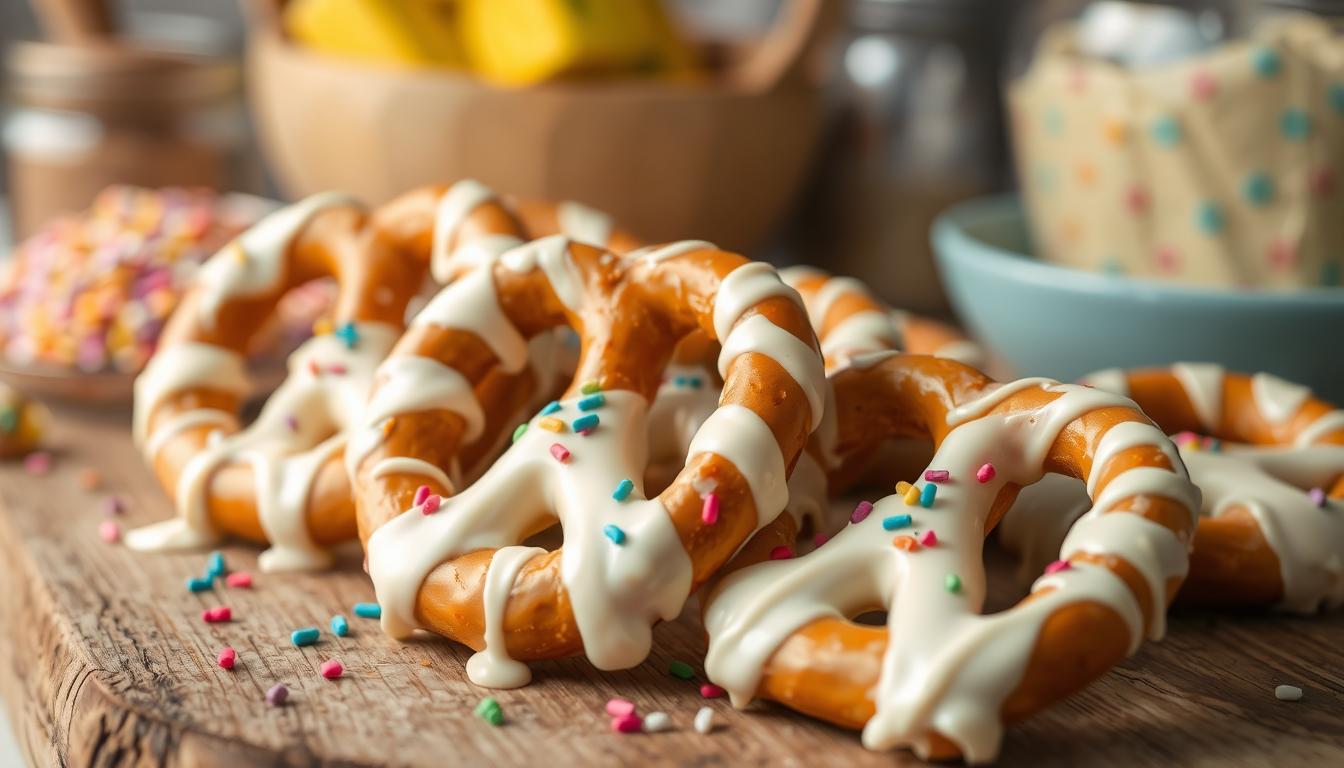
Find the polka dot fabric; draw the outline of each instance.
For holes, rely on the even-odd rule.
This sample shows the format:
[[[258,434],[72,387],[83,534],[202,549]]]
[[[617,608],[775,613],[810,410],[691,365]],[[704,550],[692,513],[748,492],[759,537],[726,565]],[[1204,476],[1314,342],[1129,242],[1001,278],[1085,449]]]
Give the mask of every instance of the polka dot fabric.
[[[1009,89],[1014,142],[1031,224],[1044,259],[1096,272],[1226,287],[1276,289],[1340,285],[1344,261],[1344,38],[1313,18],[1288,17],[1262,28],[1253,39],[1229,43],[1206,55],[1170,65],[1133,70],[1080,55],[1067,27],[1046,34],[1031,69]]]

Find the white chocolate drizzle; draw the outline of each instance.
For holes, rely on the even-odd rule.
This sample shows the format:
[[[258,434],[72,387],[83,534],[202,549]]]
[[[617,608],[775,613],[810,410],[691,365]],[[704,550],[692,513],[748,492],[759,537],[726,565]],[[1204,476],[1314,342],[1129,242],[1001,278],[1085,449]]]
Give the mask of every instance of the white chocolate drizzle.
[[[509,657],[505,651],[506,641],[503,628],[504,610],[513,585],[522,567],[533,558],[546,553],[545,549],[523,546],[508,546],[496,550],[487,571],[483,597],[485,610],[484,648],[469,658],[466,667],[468,678],[477,685],[490,688],[508,689],[526,686],[531,681],[531,671],[528,666]]]
[[[648,266],[652,266],[664,261],[690,253],[702,250],[717,250],[717,245],[701,240],[683,240],[667,244],[656,246],[650,246],[633,251],[624,258],[630,262],[641,260]]]
[[[557,208],[558,223],[561,234],[575,241],[596,246],[605,246],[610,239],[613,228],[612,218],[605,213],[573,201],[560,202]]]
[[[316,215],[330,208],[348,207],[363,211],[363,204],[347,194],[336,192],[324,192],[312,196],[267,215],[210,258],[201,268],[194,282],[203,289],[199,305],[200,323],[208,330],[214,329],[219,311],[224,304],[241,297],[251,297],[277,290],[285,278],[286,256],[294,238]]]
[[[569,252],[570,240],[561,234],[535,240],[507,251],[500,258],[501,263],[515,272],[527,273],[539,268],[544,272],[557,298],[570,310],[575,311],[581,304],[584,290],[583,277],[573,262]]]
[[[252,469],[258,517],[271,546],[259,559],[262,570],[281,571],[323,568],[330,564],[330,555],[311,541],[305,515],[313,482],[323,467],[345,448],[349,430],[358,424],[378,364],[396,340],[398,330],[382,324],[357,324],[354,348],[333,334],[318,336],[304,343],[289,359],[289,376],[266,402],[256,420],[244,430],[226,436],[221,432],[181,470],[174,496],[178,517],[128,532],[126,545],[141,551],[173,550],[211,545],[219,537],[208,515],[208,498],[215,473],[228,464],[243,463]],[[219,385],[219,364],[191,368],[194,361],[219,362],[232,354],[220,350],[202,355],[204,345],[182,344],[160,351],[137,383],[137,408],[151,414],[161,398],[186,388],[204,388]],[[154,433],[141,446],[158,450],[167,440]],[[171,420],[158,428],[181,434],[183,421]]]
[[[463,179],[452,185],[440,198],[436,209],[431,249],[430,267],[432,277],[442,285],[451,282],[459,265],[475,263],[477,257],[488,254],[493,248],[480,249],[484,246],[504,246],[503,250],[518,244],[517,239],[505,236],[506,240],[493,240],[488,244],[474,242],[467,245],[474,249],[469,256],[464,246],[450,251],[448,245],[462,224],[478,206],[494,200],[497,196],[492,189],[474,179]]]
[[[726,379],[730,365],[741,355],[747,353],[763,354],[777,362],[789,375],[803,387],[811,413],[811,429],[817,429],[823,414],[824,388],[826,384],[822,361],[813,348],[788,332],[778,327],[763,315],[753,315],[734,327],[723,344],[717,363],[720,375]]]
[[[986,518],[994,498],[1006,483],[1028,484],[1040,478],[1046,452],[1067,424],[1101,407],[1132,406],[1126,399],[1086,388],[1033,380],[1006,385],[959,409],[930,467],[951,470],[951,482],[941,483],[933,509],[907,506],[897,495],[880,500],[867,518],[845,528],[819,549],[796,559],[763,562],[732,573],[708,599],[704,622],[711,639],[705,668],[710,679],[728,689],[736,706],[744,706],[755,693],[765,664],[787,636],[820,617],[846,617],[880,604],[888,609],[888,642],[873,695],[877,712],[864,728],[863,743],[872,750],[908,746],[927,756],[934,731],[951,739],[971,764],[994,759],[1002,737],[1001,705],[1021,680],[1043,622],[1066,605],[1093,602],[1112,608],[1129,626],[1131,648],[1139,643],[1146,622],[1151,635],[1160,634],[1165,592],[1155,600],[1154,613],[1145,618],[1126,583],[1107,569],[1083,563],[1036,580],[1037,599],[994,615],[979,615],[985,596],[982,550]],[[1098,550],[1124,557],[1154,586],[1185,574],[1185,550],[1172,531],[1124,511],[1110,511],[1122,499],[1142,492],[1182,503],[1194,514],[1197,496],[1179,467],[1174,472],[1134,469],[1113,478],[1066,550]],[[1062,395],[1033,413],[988,413],[1009,395],[1035,385]],[[934,530],[938,545],[907,552],[890,544],[894,534]],[[884,531],[884,517],[912,514],[911,530]],[[988,460],[998,471],[989,483],[976,482],[975,470]],[[944,588],[949,573],[960,577],[958,591]],[[1107,518],[1135,518],[1118,523]]]
[[[1289,382],[1267,373],[1256,373],[1251,378],[1252,396],[1260,413],[1271,425],[1282,426],[1288,423],[1302,408],[1311,395],[1311,390],[1304,386]]]
[[[1197,417],[1204,429],[1212,429],[1221,422],[1224,372],[1223,368],[1215,364],[1199,363],[1178,363],[1171,367],[1172,373],[1182,385]]]

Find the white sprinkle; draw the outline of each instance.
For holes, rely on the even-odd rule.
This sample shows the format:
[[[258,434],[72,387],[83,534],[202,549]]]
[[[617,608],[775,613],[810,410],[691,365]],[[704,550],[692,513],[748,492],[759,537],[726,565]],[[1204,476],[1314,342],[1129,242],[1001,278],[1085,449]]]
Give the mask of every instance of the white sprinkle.
[[[642,726],[643,731],[647,733],[654,733],[669,730],[672,726],[670,718],[665,712],[651,712],[644,716]]]
[[[708,734],[714,729],[714,710],[707,706],[699,709],[694,718],[694,729],[701,734]]]
[[[1303,698],[1303,690],[1299,687],[1288,685],[1280,685],[1276,687],[1274,692],[1277,699],[1283,701],[1297,701]]]

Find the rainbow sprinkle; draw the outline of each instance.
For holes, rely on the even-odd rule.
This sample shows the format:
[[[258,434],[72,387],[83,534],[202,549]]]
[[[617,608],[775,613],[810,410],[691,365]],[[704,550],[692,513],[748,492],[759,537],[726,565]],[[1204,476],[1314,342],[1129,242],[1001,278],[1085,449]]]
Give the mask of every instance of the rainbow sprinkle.
[[[420,506],[421,511],[423,515],[429,515],[434,513],[440,508],[442,501],[442,497],[435,495],[428,495]]]
[[[626,539],[626,534],[621,528],[613,524],[606,524],[603,529],[604,535],[616,545],[622,545]]]
[[[792,559],[795,555],[794,550],[790,547],[783,545],[774,547],[770,552],[769,556],[771,560],[783,560]]]
[[[529,425],[526,423],[520,423],[515,429],[512,434],[512,442],[516,443],[525,433],[527,430]]]
[[[612,493],[612,498],[617,501],[623,501],[628,498],[634,488],[633,481],[626,477],[620,481]]]
[[[334,635],[338,637],[344,637],[348,635],[349,631],[349,625],[347,619],[341,615],[336,615],[331,619],[330,624],[331,630]]]
[[[568,461],[571,455],[569,450],[559,443],[555,443],[550,446],[549,451],[553,458],[562,463],[564,463]]]
[[[344,668],[341,662],[336,659],[331,659],[322,663],[320,667],[320,673],[325,679],[332,680],[340,678],[343,674]]]
[[[642,731],[643,723],[641,718],[637,714],[632,713],[612,718],[611,725],[612,730],[619,733],[637,733]]]
[[[962,585],[961,579],[958,575],[950,573],[946,575],[944,582],[944,586],[947,592],[955,594],[960,592]]]
[[[919,542],[923,547],[934,547],[939,543],[935,531],[929,530],[920,535]]]
[[[265,700],[267,704],[273,707],[278,707],[284,705],[288,698],[288,688],[282,683],[278,683],[268,690],[265,696]]]
[[[911,526],[913,521],[911,515],[907,514],[887,516],[882,521],[882,526],[885,531],[893,531]]]
[[[920,490],[918,486],[910,485],[904,493],[903,500],[904,504],[908,506],[914,506],[918,504],[920,500]]]
[[[217,659],[217,663],[220,668],[227,670],[233,670],[236,664],[236,651],[231,647],[226,646],[218,652]]]
[[[1053,574],[1072,569],[1071,564],[1066,560],[1055,560],[1046,566],[1044,570],[1044,574]]]
[[[213,579],[208,576],[188,578],[186,582],[187,587],[190,592],[197,593],[207,591],[213,588]]]
[[[422,485],[417,488],[413,498],[413,506],[419,506],[424,504],[431,494],[431,488],[427,485]]]
[[[993,480],[996,475],[996,469],[992,463],[985,463],[976,471],[976,478],[979,483],[987,483]]]
[[[562,406],[558,401],[551,401],[541,409],[540,414],[542,416],[547,416],[555,413],[561,410]]]
[[[348,350],[355,349],[360,338],[359,331],[353,322],[347,322],[332,332],[334,335],[343,342]]]
[[[925,471],[924,475],[924,479],[929,482],[940,483],[947,482],[950,477],[950,472],[947,470],[936,470],[930,469]]]
[[[565,429],[565,425],[563,421],[555,417],[546,417],[538,420],[538,427],[554,433],[562,433]]]
[[[693,667],[689,664],[679,660],[671,660],[668,664],[668,673],[672,676],[684,680],[691,680],[695,675]]]
[[[308,627],[295,630],[291,632],[290,638],[293,645],[301,647],[315,644],[318,640],[320,636],[320,630],[316,627]]]
[[[606,713],[612,717],[621,717],[627,715],[634,714],[636,710],[634,703],[624,699],[615,697],[607,701],[605,708]]]
[[[1319,508],[1325,507],[1327,503],[1327,494],[1321,487],[1314,487],[1308,491],[1308,495],[1313,504]]]
[[[362,618],[375,619],[381,618],[381,607],[378,603],[363,602],[354,604],[352,611],[355,615]]]
[[[589,395],[597,393],[602,390],[602,386],[598,380],[590,380],[581,384],[580,392],[585,395]]]
[[[599,392],[580,399],[577,404],[578,408],[582,411],[591,411],[601,407],[605,404],[605,396]]]
[[[932,483],[928,483],[923,488],[919,496],[920,505],[924,508],[931,508],[935,502],[938,486]]]
[[[488,723],[493,726],[498,726],[502,725],[504,720],[500,704],[493,697],[487,697],[479,702],[474,710],[474,714]]]
[[[590,431],[596,428],[599,424],[599,416],[594,413],[589,413],[574,420],[571,424],[571,428],[576,432],[581,432]]]
[[[222,552],[218,551],[214,551],[208,556],[206,574],[210,578],[217,578],[223,576],[226,572],[226,563]]]
[[[706,494],[703,499],[701,518],[705,524],[710,525],[716,524],[719,518],[720,503],[719,498],[716,493],[711,492]]]
[[[919,550],[920,546],[918,542],[914,537],[907,535],[900,535],[893,538],[892,545],[898,549],[909,552],[914,552]]]
[[[869,516],[873,510],[874,506],[872,502],[865,500],[858,502],[858,503],[851,514],[850,519],[851,523],[857,524],[861,522]]]

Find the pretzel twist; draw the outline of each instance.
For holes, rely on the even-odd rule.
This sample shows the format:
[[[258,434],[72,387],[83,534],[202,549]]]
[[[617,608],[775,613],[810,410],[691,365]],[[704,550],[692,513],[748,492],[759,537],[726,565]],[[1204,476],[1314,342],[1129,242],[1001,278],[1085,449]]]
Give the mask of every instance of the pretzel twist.
[[[1201,514],[1191,560],[1191,573],[1179,597],[1182,602],[1206,605],[1261,605],[1304,614],[1344,606],[1344,513],[1338,501],[1344,498],[1344,411],[1311,396],[1309,389],[1264,373],[1249,375],[1230,373],[1213,364],[1180,364],[1167,369],[1101,371],[1084,379],[1085,383],[1130,397],[1168,433],[1178,433],[1177,445],[1194,481],[1204,493]],[[1061,527],[1085,510],[1082,487],[1066,478],[1050,478],[1023,493],[1005,520],[1000,536],[1006,545],[1022,554],[1024,563],[1040,562],[1041,554],[1062,538]]]
[[[330,564],[329,546],[355,537],[354,507],[342,457],[348,431],[358,423],[376,369],[402,331],[407,305],[421,288],[428,268],[448,280],[499,250],[564,225],[612,243],[631,241],[600,215],[573,204],[507,203],[478,183],[467,181],[415,190],[370,213],[354,199],[338,193],[319,194],[269,215],[210,259],[163,331],[160,349],[135,384],[135,437],[166,492],[173,496],[179,516],[129,533],[127,545],[143,551],[208,546],[225,533],[271,544],[259,561],[264,571],[320,568]],[[330,322],[333,332],[313,337],[290,356],[287,377],[252,424],[242,430],[236,414],[251,386],[243,355],[286,293],[313,279],[334,277],[339,290]]]
[[[1037,378],[998,385],[967,366],[935,358],[888,355],[834,374],[840,452],[862,451],[890,437],[927,437],[938,446],[930,468],[948,470],[950,479],[914,485],[915,497],[934,493],[927,507],[891,495],[816,550],[800,558],[756,562],[793,540],[792,520],[785,515],[755,538],[732,566],[748,563],[710,587],[703,614],[710,641],[705,670],[712,680],[728,689],[739,707],[758,695],[844,726],[861,729],[868,748],[913,747],[923,758],[962,756],[971,763],[994,759],[1005,723],[1015,722],[1081,687],[1137,648],[1144,635],[1155,638],[1163,633],[1165,607],[1186,573],[1188,544],[1200,498],[1169,441],[1128,399],[1103,392]],[[1021,486],[1037,481],[1048,470],[1090,479],[1096,495],[1093,510],[1073,527],[1057,565],[1035,583],[1031,595],[1008,611],[981,617],[986,590],[981,554],[984,534],[995,526]],[[889,611],[886,627],[859,626],[846,618],[881,607]],[[992,463],[994,476],[977,473]]]
[[[445,289],[432,305],[452,310],[414,324],[384,364],[351,465],[369,567],[388,632],[401,637],[418,625],[479,650],[467,665],[471,680],[492,687],[516,687],[531,679],[524,661],[584,653],[600,669],[628,668],[649,653],[651,624],[677,616],[689,594],[783,508],[786,474],[821,415],[824,381],[820,356],[800,300],[769,267],[694,241],[641,251],[622,259],[600,250],[549,237],[506,253]],[[696,332],[723,343],[718,366],[725,382],[720,406],[697,431],[677,479],[655,499],[643,493],[648,406],[678,340]],[[489,440],[489,419],[502,408],[488,377],[521,366],[526,338],[564,324],[576,329],[582,341],[578,372],[568,392],[519,429],[512,446],[475,482],[457,495],[445,468],[472,445]],[[564,547],[550,552],[517,544],[558,521],[564,530]]]

